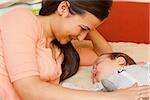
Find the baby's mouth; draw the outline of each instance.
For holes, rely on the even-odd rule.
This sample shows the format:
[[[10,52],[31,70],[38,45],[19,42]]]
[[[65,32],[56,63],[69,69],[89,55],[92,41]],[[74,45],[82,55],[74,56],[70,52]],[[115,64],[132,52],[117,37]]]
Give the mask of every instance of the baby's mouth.
[[[96,77],[96,73],[93,73],[92,76],[92,80],[93,84],[97,83],[98,81]]]
[[[92,72],[92,77],[95,78],[96,76],[96,72]]]

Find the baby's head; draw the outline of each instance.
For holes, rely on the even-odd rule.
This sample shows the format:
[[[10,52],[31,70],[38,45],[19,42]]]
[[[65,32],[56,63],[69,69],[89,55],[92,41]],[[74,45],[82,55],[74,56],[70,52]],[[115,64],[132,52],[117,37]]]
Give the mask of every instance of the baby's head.
[[[126,54],[119,52],[115,52],[111,53],[105,53],[103,54],[99,57],[98,58],[96,61],[95,65],[93,67],[93,71],[92,71],[94,82],[98,82],[107,77],[111,74],[117,70],[122,67],[124,67],[128,65],[136,64],[134,60]]]

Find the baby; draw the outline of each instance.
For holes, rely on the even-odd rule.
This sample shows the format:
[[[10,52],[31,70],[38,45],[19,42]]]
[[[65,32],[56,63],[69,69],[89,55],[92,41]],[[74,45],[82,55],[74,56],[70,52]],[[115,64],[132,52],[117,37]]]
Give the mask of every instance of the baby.
[[[110,91],[114,91],[121,88],[125,88],[129,87],[135,83],[137,83],[140,85],[144,85],[149,84],[150,86],[150,78],[149,80],[150,74],[150,63],[140,64],[136,64],[134,60],[126,54],[119,52],[116,52],[112,53],[106,53],[101,55],[97,60],[94,66],[93,67],[92,72],[92,76],[94,85],[93,86],[83,90],[92,90],[97,91],[101,90]],[[64,83],[63,86],[76,89],[80,89],[82,90],[82,88],[77,87],[72,84],[68,83]]]
[[[140,85],[144,85],[149,84],[150,86],[150,63],[140,64],[136,64],[133,59],[126,54],[118,52],[113,52],[115,53],[106,53],[101,55],[97,60],[93,68],[92,74],[93,78],[93,82],[96,84],[102,84],[107,91],[113,91],[117,89],[124,88],[126,88],[134,84],[134,83],[138,83]],[[102,88],[101,86],[100,88]]]

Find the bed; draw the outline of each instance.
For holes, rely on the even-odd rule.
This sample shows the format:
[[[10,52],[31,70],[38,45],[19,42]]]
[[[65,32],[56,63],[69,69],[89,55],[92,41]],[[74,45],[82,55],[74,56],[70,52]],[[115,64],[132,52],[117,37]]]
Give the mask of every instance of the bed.
[[[129,55],[137,62],[150,62],[150,41],[149,22],[149,8],[150,4],[149,0],[146,0],[142,2],[136,2],[139,0],[132,0],[132,2],[124,1],[126,0],[121,0],[122,2],[118,0],[117,1],[115,0],[109,16],[108,20],[98,27],[97,29],[106,39],[110,44],[112,47],[114,51],[118,51],[123,52]],[[92,66],[81,66],[77,74],[70,78],[64,81],[65,82],[73,83],[75,85],[79,87],[85,88],[91,86],[92,84],[91,76],[91,72]],[[1,2],[5,0],[0,0],[0,15],[1,15],[14,8],[19,6],[26,7],[33,9],[33,13],[38,14],[38,10],[39,10],[41,6],[40,3],[41,0],[37,0],[37,1],[37,2],[32,2],[33,1],[29,0],[30,2],[20,3],[12,4],[3,6]],[[13,0],[7,0],[10,1],[15,1]],[[83,41],[86,42],[91,42],[89,41]]]
[[[149,22],[149,10],[150,2],[149,2],[146,0],[142,2],[136,2],[139,0],[134,0],[130,2],[123,0],[118,0],[114,2],[108,20],[98,27],[97,29],[109,42],[112,47],[114,51],[118,51],[123,52],[129,55],[137,62],[150,62],[150,41]],[[78,87],[85,88],[89,87],[92,85],[91,72],[92,66],[81,66],[77,74],[70,78],[64,81],[64,82],[71,83]],[[89,41],[85,41],[83,42],[87,42]]]

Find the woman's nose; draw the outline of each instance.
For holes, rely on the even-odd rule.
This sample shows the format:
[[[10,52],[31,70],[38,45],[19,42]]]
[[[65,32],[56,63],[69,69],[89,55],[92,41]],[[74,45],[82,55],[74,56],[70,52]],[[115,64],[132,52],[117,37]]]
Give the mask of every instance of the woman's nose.
[[[78,41],[84,40],[88,33],[89,32],[81,32],[77,33],[71,36],[71,39],[76,40],[80,40]]]
[[[89,32],[84,32],[80,33],[77,37],[77,38],[79,41],[84,40],[88,33]]]
[[[73,40],[78,40],[77,35],[76,37],[75,35],[71,37]]]

